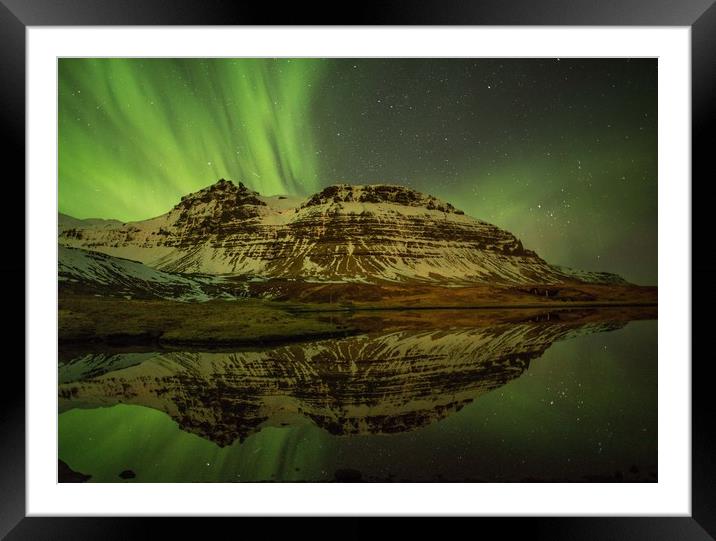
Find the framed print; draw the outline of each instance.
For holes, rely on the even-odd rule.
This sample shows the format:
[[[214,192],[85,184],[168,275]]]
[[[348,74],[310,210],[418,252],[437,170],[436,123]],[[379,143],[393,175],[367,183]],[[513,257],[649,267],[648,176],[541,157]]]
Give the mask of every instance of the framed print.
[[[8,232],[24,222],[26,259],[8,258],[7,276],[25,275],[25,395],[8,395],[2,531],[12,538],[43,537],[49,527],[72,538],[112,534],[115,520],[148,534],[156,523],[118,519],[49,517],[252,516],[418,516],[533,517],[503,527],[556,537],[708,539],[716,529],[710,505],[714,479],[704,363],[692,362],[692,297],[694,277],[711,269],[691,258],[707,251],[709,226],[692,218],[692,176],[709,167],[716,11],[708,2],[644,7],[635,1],[620,8],[557,3],[540,12],[521,3],[407,10],[390,3],[333,27],[296,17],[289,26],[267,26],[260,10],[238,16],[187,2],[180,11],[96,2],[76,11],[9,2],[3,7],[5,140],[24,177],[25,215],[8,221]]]

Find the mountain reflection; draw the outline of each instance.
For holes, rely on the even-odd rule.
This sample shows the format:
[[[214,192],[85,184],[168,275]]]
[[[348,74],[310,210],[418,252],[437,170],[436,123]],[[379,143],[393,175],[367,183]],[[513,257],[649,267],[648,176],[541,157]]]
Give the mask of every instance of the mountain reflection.
[[[484,394],[522,375],[532,360],[541,356],[554,342],[578,335],[621,328],[624,321],[556,321],[538,316],[527,321],[440,330],[411,329],[379,332],[340,339],[287,345],[266,350],[219,352],[94,353],[81,355],[59,365],[59,395],[60,413],[75,408],[97,408],[123,403],[148,407],[167,413],[184,430],[225,447],[242,440],[266,427],[313,423],[333,435],[388,434],[418,429],[451,415]]]

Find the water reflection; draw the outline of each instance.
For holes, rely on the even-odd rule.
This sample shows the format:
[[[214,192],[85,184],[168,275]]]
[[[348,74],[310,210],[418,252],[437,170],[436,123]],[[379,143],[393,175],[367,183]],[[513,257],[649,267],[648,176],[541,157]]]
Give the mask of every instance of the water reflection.
[[[426,470],[430,453],[453,440],[434,435],[436,430],[464,431],[466,443],[452,455],[454,462],[464,461],[462,468],[452,467],[448,478],[483,480],[489,469],[462,458],[466,453],[485,454],[485,442],[467,441],[481,431],[461,410],[507,388],[556,342],[621,329],[627,323],[623,317],[532,317],[520,322],[504,322],[436,329],[412,328],[382,331],[340,339],[288,345],[265,350],[221,352],[171,352],[85,353],[71,358],[59,366],[60,456],[83,473],[96,475],[94,480],[112,477],[96,471],[82,471],[77,456],[91,454],[77,440],[84,427],[89,434],[97,423],[113,423],[133,432],[134,442],[160,432],[156,427],[169,417],[181,433],[196,435],[205,443],[183,443],[186,455],[206,455],[210,446],[199,452],[197,446],[214,445],[213,462],[219,449],[228,448],[221,461],[226,472],[208,480],[331,480],[335,471],[354,478],[359,471],[374,470],[375,480],[390,480],[402,467],[396,463],[404,452],[426,457],[422,466],[402,473],[399,480],[445,480],[445,465]],[[299,461],[288,475],[284,456],[278,464],[258,466],[255,458],[246,457],[247,448],[275,457],[276,449],[268,452],[267,447],[284,446],[299,433],[309,440],[316,456]],[[207,480],[197,471],[142,479],[141,471],[137,480]],[[527,470],[519,475],[565,480],[559,469],[548,467],[541,471]],[[361,455],[367,447],[385,458],[369,467]],[[590,439],[580,434],[585,421],[578,417],[561,420],[574,425],[574,438]],[[157,442],[141,463],[163,457]],[[612,387],[626,392],[625,383],[633,388],[639,381],[619,382]],[[514,403],[500,406],[516,411],[521,397],[518,392]],[[646,380],[647,393],[656,392],[655,381]],[[537,437],[533,454],[544,453]],[[553,402],[561,396],[546,385]],[[103,461],[95,460],[87,468],[97,470]],[[140,428],[151,417],[154,429]],[[598,467],[581,474],[604,474]],[[655,375],[656,356],[648,364]],[[510,472],[503,472],[497,479],[511,478]],[[656,341],[651,331],[644,340]],[[499,452],[515,453],[517,449],[503,449]],[[128,427],[121,424],[132,417]]]

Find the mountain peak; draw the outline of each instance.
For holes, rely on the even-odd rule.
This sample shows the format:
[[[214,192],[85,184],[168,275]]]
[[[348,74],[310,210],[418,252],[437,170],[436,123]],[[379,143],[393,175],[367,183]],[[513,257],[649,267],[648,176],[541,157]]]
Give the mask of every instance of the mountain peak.
[[[242,182],[238,182],[238,185],[231,180],[221,178],[215,183],[200,190],[181,197],[180,203],[175,206],[175,209],[188,209],[199,205],[211,203],[213,201],[234,206],[252,205],[261,206],[265,206],[265,203],[259,199],[259,193],[248,188]]]
[[[443,201],[435,197],[404,186],[388,184],[369,184],[363,185],[335,184],[325,188],[320,192],[312,196],[303,206],[303,208],[320,205],[349,202],[366,203],[386,203],[414,207],[423,207],[427,209],[457,214],[464,214],[464,212],[455,208],[452,204]]]

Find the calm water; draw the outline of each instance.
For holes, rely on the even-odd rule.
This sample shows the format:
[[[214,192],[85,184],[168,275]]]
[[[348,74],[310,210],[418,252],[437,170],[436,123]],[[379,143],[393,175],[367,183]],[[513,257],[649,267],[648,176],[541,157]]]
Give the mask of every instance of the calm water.
[[[91,476],[90,482],[381,481],[657,481],[657,321],[582,324],[545,321],[500,324],[442,330],[405,330],[250,351],[204,352],[81,353],[62,360],[59,367],[59,457],[74,470]],[[136,476],[125,480],[118,475],[128,469]]]

